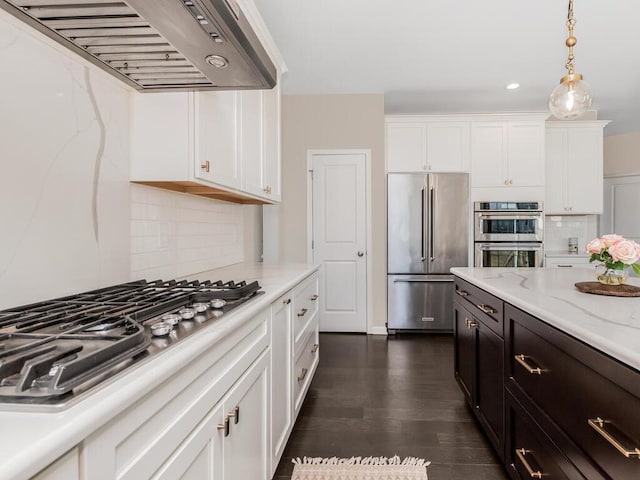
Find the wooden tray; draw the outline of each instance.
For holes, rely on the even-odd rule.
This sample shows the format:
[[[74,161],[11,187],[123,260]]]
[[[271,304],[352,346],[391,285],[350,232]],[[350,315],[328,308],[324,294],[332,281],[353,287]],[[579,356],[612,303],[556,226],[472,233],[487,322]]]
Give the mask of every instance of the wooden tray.
[[[640,297],[640,287],[625,284],[621,285],[605,285],[598,282],[579,282],[574,285],[578,290],[585,293],[610,296],[627,297]]]

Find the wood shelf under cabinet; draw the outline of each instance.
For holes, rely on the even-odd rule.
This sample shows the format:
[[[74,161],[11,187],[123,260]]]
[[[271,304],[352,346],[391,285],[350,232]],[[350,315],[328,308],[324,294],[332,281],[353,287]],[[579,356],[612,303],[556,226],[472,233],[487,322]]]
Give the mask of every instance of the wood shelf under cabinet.
[[[134,183],[173,191],[188,194],[235,203],[251,205],[263,205],[272,203],[263,200],[251,198],[244,195],[231,192],[203,185],[195,182],[185,181],[131,181]]]

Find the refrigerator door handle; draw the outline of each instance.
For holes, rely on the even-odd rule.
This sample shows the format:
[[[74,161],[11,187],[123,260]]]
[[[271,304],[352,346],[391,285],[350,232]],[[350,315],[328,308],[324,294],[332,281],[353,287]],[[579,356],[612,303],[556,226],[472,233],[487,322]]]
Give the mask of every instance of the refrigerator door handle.
[[[434,187],[430,187],[430,207],[429,220],[430,224],[429,233],[429,250],[430,248],[429,257],[431,263],[435,260],[434,251],[434,224],[435,226],[434,213],[435,191]]]
[[[423,263],[426,259],[425,224],[426,195],[425,189],[423,186],[421,193],[421,225],[421,260]]]

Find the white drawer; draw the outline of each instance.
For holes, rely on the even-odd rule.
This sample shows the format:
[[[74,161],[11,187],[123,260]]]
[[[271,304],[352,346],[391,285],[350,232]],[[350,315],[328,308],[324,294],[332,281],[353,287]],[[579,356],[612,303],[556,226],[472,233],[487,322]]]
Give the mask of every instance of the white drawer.
[[[575,267],[588,268],[594,267],[589,263],[589,257],[585,256],[573,256],[570,255],[559,257],[560,256],[548,257],[545,258],[545,266],[548,268],[571,268]]]
[[[304,344],[296,361],[293,373],[294,377],[293,381],[294,393],[294,405],[296,416],[297,416],[318,364],[320,351],[319,346],[319,337],[317,326]]]
[[[318,300],[319,276],[317,272],[303,281],[294,289],[293,300],[294,346],[296,351],[308,334],[311,322],[315,317],[318,310]]]

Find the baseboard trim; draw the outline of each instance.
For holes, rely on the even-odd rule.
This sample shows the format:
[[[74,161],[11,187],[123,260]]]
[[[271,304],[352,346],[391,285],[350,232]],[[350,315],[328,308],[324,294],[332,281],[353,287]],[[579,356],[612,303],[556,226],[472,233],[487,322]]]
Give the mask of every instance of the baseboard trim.
[[[376,326],[375,327],[371,327],[368,332],[368,334],[375,335],[385,335],[385,337],[388,333],[386,327]]]

